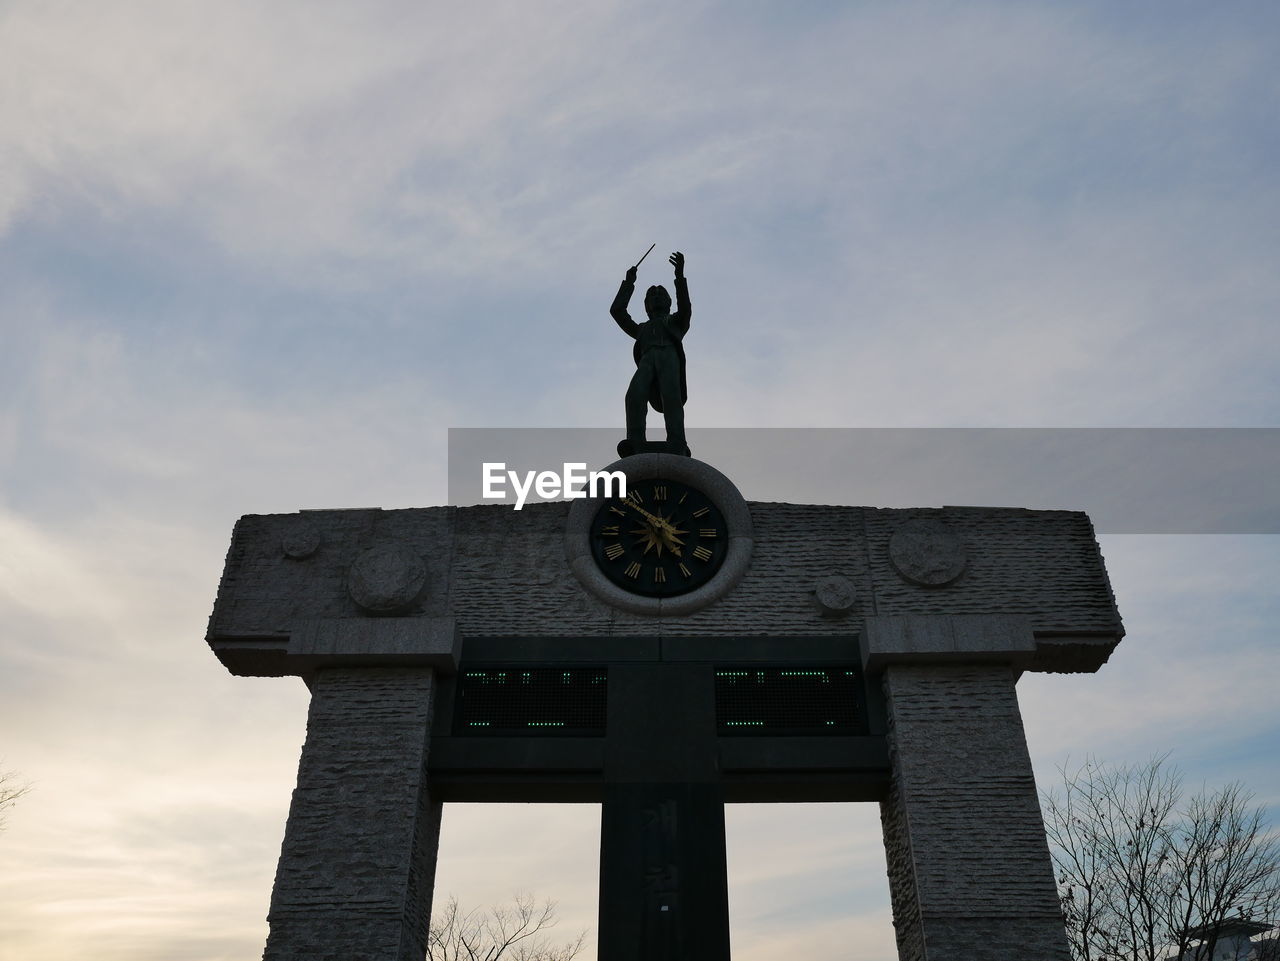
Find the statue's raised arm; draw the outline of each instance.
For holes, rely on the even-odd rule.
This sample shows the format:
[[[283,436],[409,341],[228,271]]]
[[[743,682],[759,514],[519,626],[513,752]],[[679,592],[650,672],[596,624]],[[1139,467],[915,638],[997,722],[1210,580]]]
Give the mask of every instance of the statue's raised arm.
[[[684,274],[685,257],[682,252],[676,251],[670,256],[669,261],[674,268],[677,310],[671,317],[671,321],[681,327],[681,337],[687,332],[690,324],[691,314],[691,305],[687,283]]]
[[[634,291],[634,286],[637,274],[637,266],[633,266],[628,269],[611,306],[610,311],[611,316],[623,331],[633,338],[637,337],[638,328],[628,312],[629,301]]]

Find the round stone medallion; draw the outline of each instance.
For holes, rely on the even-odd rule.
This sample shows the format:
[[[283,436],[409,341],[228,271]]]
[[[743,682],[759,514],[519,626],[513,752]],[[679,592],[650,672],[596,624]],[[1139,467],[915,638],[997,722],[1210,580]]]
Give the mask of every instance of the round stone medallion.
[[[401,545],[382,545],[367,549],[356,558],[348,573],[348,590],[355,603],[368,613],[383,615],[402,613],[417,601],[426,585],[427,571],[421,556]]]
[[[929,518],[915,518],[905,522],[894,532],[889,541],[889,558],[894,567],[903,578],[912,583],[928,587],[940,587],[952,583],[964,572],[967,561],[964,543],[940,522]]]
[[[813,591],[813,599],[820,613],[826,617],[838,617],[846,615],[853,609],[856,599],[856,592],[853,582],[846,576],[835,574],[829,574],[818,578]]]
[[[281,547],[285,555],[291,559],[298,560],[306,559],[314,554],[320,546],[322,541],[320,533],[312,526],[304,523],[297,526],[284,535],[282,539]]]

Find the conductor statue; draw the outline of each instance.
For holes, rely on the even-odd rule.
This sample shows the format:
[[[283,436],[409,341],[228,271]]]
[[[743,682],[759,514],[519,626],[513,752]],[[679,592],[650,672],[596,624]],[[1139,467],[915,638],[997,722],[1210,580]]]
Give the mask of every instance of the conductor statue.
[[[627,310],[633,292],[639,264],[628,269],[610,309],[610,314],[622,330],[635,340],[633,351],[636,368],[625,396],[626,438],[618,446],[619,455],[623,457],[647,451],[664,451],[689,456],[690,452],[685,439],[683,409],[687,396],[683,339],[689,328],[691,309],[682,253],[674,252],[669,259],[675,270],[676,311],[671,313],[671,296],[663,286],[649,286],[645,296],[644,305],[648,320],[638,324],[633,321]],[[665,417],[666,443],[646,443],[646,415],[649,404]]]

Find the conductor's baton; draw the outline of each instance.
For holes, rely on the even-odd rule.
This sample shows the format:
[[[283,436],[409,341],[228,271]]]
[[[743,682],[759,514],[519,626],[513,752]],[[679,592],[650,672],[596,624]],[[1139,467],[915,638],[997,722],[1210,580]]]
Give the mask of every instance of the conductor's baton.
[[[651,245],[645,253],[636,264],[634,268],[638,268],[639,266],[652,250],[656,246],[656,242]]]

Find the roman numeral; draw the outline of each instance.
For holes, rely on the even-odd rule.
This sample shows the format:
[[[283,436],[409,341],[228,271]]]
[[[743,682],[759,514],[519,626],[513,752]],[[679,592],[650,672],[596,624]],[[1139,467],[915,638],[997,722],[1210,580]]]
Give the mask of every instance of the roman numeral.
[[[703,546],[697,546],[693,551],[693,556],[697,559],[704,562],[710,559],[712,555],[712,552]]]
[[[610,511],[620,516],[624,517],[628,516],[625,511],[620,508],[616,506],[610,506]]]
[[[666,583],[666,574],[665,569],[659,566],[655,569],[654,576],[654,583]]]
[[[624,548],[619,544],[614,543],[607,546],[604,553],[609,560],[616,560],[624,554]]]
[[[717,529],[713,528],[702,528],[700,531],[700,537],[705,538],[715,538],[719,535]]]
[[[687,568],[683,562],[678,565],[681,573],[687,578],[691,576],[692,572]]]
[[[619,525],[607,525],[602,528],[602,536],[619,536]]]
[[[628,567],[625,572],[628,577],[634,579],[638,578],[641,571],[641,566],[639,562],[633,561]]]
[[[709,513],[709,508],[703,507],[698,510],[693,512],[693,517],[701,517]]]
[[[652,495],[655,501],[665,501],[667,498],[667,486],[663,485],[659,485],[654,487]]]

